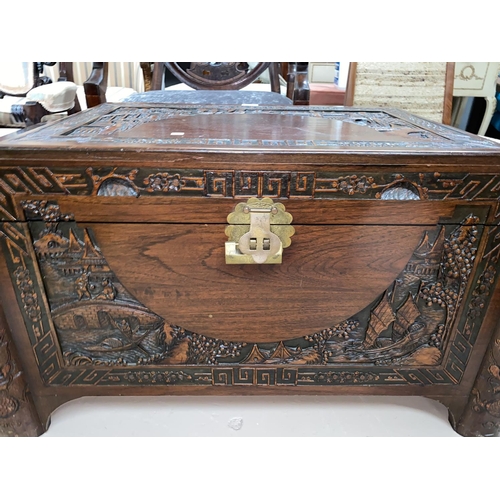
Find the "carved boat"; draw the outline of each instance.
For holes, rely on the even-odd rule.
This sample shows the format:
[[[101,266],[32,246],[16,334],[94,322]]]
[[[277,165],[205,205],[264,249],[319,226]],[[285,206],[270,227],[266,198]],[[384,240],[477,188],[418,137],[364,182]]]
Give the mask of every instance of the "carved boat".
[[[396,319],[393,309],[387,298],[387,292],[385,292],[377,306],[371,312],[365,338],[362,344],[363,349],[369,349],[376,346],[376,342],[382,333],[388,329],[388,328]]]

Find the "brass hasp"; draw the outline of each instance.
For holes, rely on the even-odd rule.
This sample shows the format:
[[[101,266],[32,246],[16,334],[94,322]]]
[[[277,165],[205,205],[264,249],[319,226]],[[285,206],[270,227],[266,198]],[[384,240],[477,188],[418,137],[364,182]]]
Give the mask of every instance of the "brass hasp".
[[[290,224],[294,218],[287,212],[283,203],[274,203],[271,198],[250,198],[247,202],[239,203],[227,219],[229,224],[225,232],[229,240],[225,245],[226,264],[281,264],[283,248],[287,248],[291,243],[290,237],[296,232]]]

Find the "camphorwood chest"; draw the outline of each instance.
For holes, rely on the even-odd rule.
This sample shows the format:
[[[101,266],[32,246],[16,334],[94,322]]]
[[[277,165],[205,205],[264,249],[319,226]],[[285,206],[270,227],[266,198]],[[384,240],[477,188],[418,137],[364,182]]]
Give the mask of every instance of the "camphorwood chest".
[[[394,110],[306,107],[285,108],[245,106],[199,108],[175,105],[107,104],[0,141],[0,300],[0,435],[37,435],[46,428],[51,411],[66,401],[85,395],[200,394],[302,394],[421,395],[436,399],[449,407],[451,424],[463,435],[496,435],[500,424],[500,291],[497,285],[500,263],[500,147],[493,142]]]

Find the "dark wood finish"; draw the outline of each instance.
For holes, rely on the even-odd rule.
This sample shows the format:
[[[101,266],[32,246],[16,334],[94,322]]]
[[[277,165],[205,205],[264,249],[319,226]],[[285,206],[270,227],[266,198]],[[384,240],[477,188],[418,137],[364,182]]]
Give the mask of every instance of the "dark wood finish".
[[[357,66],[357,62],[351,62],[349,66],[348,76],[347,81],[346,87],[345,104],[347,106],[353,106],[354,100],[355,85],[356,81]]]
[[[153,62],[153,69],[151,83],[151,90],[153,91],[158,90],[162,90],[163,86],[164,74],[164,67],[165,67],[163,62]],[[156,67],[156,72],[155,70]]]
[[[144,87],[145,91],[149,91],[152,90],[153,73],[152,71],[151,62],[141,62],[140,65],[143,73],[144,79]]]
[[[285,81],[287,81],[288,75],[288,62],[280,62],[280,74]]]
[[[287,97],[293,101],[293,97],[295,85],[295,77],[297,69],[297,63],[295,62],[291,62],[287,63],[287,79],[286,77],[287,85]]]
[[[277,63],[262,62],[258,63],[253,69],[250,69],[247,63],[242,63],[226,62],[217,63],[197,62],[191,63],[191,67],[187,70],[182,69],[176,62],[155,62],[154,71],[160,71],[162,75],[165,67],[182,82],[198,90],[239,90],[251,83],[271,65]],[[161,91],[161,87],[152,89]],[[279,92],[279,87],[276,91],[274,87],[273,92]]]
[[[359,226],[357,239],[353,241],[353,226],[295,226],[296,232],[284,263],[273,266],[234,266],[228,269],[224,264],[225,225],[146,225],[142,228],[119,225],[88,224],[108,263],[130,293],[150,309],[191,331],[200,332],[212,337],[249,342],[271,342],[297,337],[308,330],[312,332],[340,322],[354,314],[376,299],[400,273],[407,263],[426,229],[433,230],[433,226],[392,227],[384,229],[382,238],[380,226]],[[385,254],[389,241],[396,248],[389,256]],[[261,314],[269,307],[269,300],[273,306],[273,315]],[[319,289],[330,289],[330,293],[318,296]],[[382,263],[377,269],[371,269],[374,261]],[[177,248],[185,248],[181,256],[177,253]],[[136,269],[130,269],[130,262],[134,262]],[[138,252],[137,248],[145,248],[146,252]],[[242,302],[232,299],[240,295]],[[199,254],[207,256],[200,260]],[[359,289],[361,280],[365,285]],[[331,304],[336,304],[334,312]]]
[[[295,63],[289,63],[289,69],[294,70],[294,74],[289,76],[291,82],[288,82],[287,87],[287,96],[290,91],[294,105],[309,105],[310,91],[308,80],[308,62],[297,62]]]
[[[106,95],[108,72],[108,62],[94,62],[93,65],[91,74],[84,84],[84,89],[88,108],[90,108],[106,102]]]
[[[446,69],[445,92],[444,97],[443,120],[443,124],[447,125],[451,125],[452,112],[453,96],[454,79],[455,71],[454,73],[455,63],[449,62],[448,61]]]
[[[271,63],[269,67],[270,83],[272,92],[279,93],[281,92],[280,85],[279,76],[280,72],[279,67],[279,63]]]
[[[23,110],[24,120],[27,126],[39,124],[44,116],[50,114],[40,103],[31,101],[29,101],[23,105]]]
[[[498,436],[500,432],[500,324],[499,322],[496,333],[492,337],[466,407],[458,421],[457,430],[460,434],[468,436]]]
[[[500,147],[492,142],[397,111],[312,108],[203,107],[127,104],[105,105],[0,142],[0,278],[0,298],[19,358],[38,415],[33,428],[15,432],[35,435],[57,406],[84,395],[145,394],[292,394],[423,395],[440,401],[449,408],[452,425],[465,436],[498,434],[499,316]],[[251,198],[269,198],[285,207],[294,229],[279,264],[226,264],[227,216]],[[231,231],[249,231],[244,222],[231,220]],[[271,221],[274,236],[289,226]]]
[[[292,100],[295,105],[308,105],[310,98],[310,89],[308,79],[308,62],[289,62],[287,65],[287,96]]]

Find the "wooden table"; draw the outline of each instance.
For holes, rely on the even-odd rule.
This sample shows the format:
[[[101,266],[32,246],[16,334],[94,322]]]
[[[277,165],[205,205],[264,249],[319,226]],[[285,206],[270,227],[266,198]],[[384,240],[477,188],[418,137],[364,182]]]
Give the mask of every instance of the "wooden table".
[[[0,211],[2,215],[0,273],[0,431],[7,435],[37,435],[46,430],[51,412],[65,402],[86,395],[240,394],[423,395],[440,401],[449,408],[451,425],[462,435],[496,435],[500,420],[500,289],[498,285],[500,242],[500,148],[495,143],[394,110],[308,107],[196,106],[122,103],[107,104],[0,141]]]

